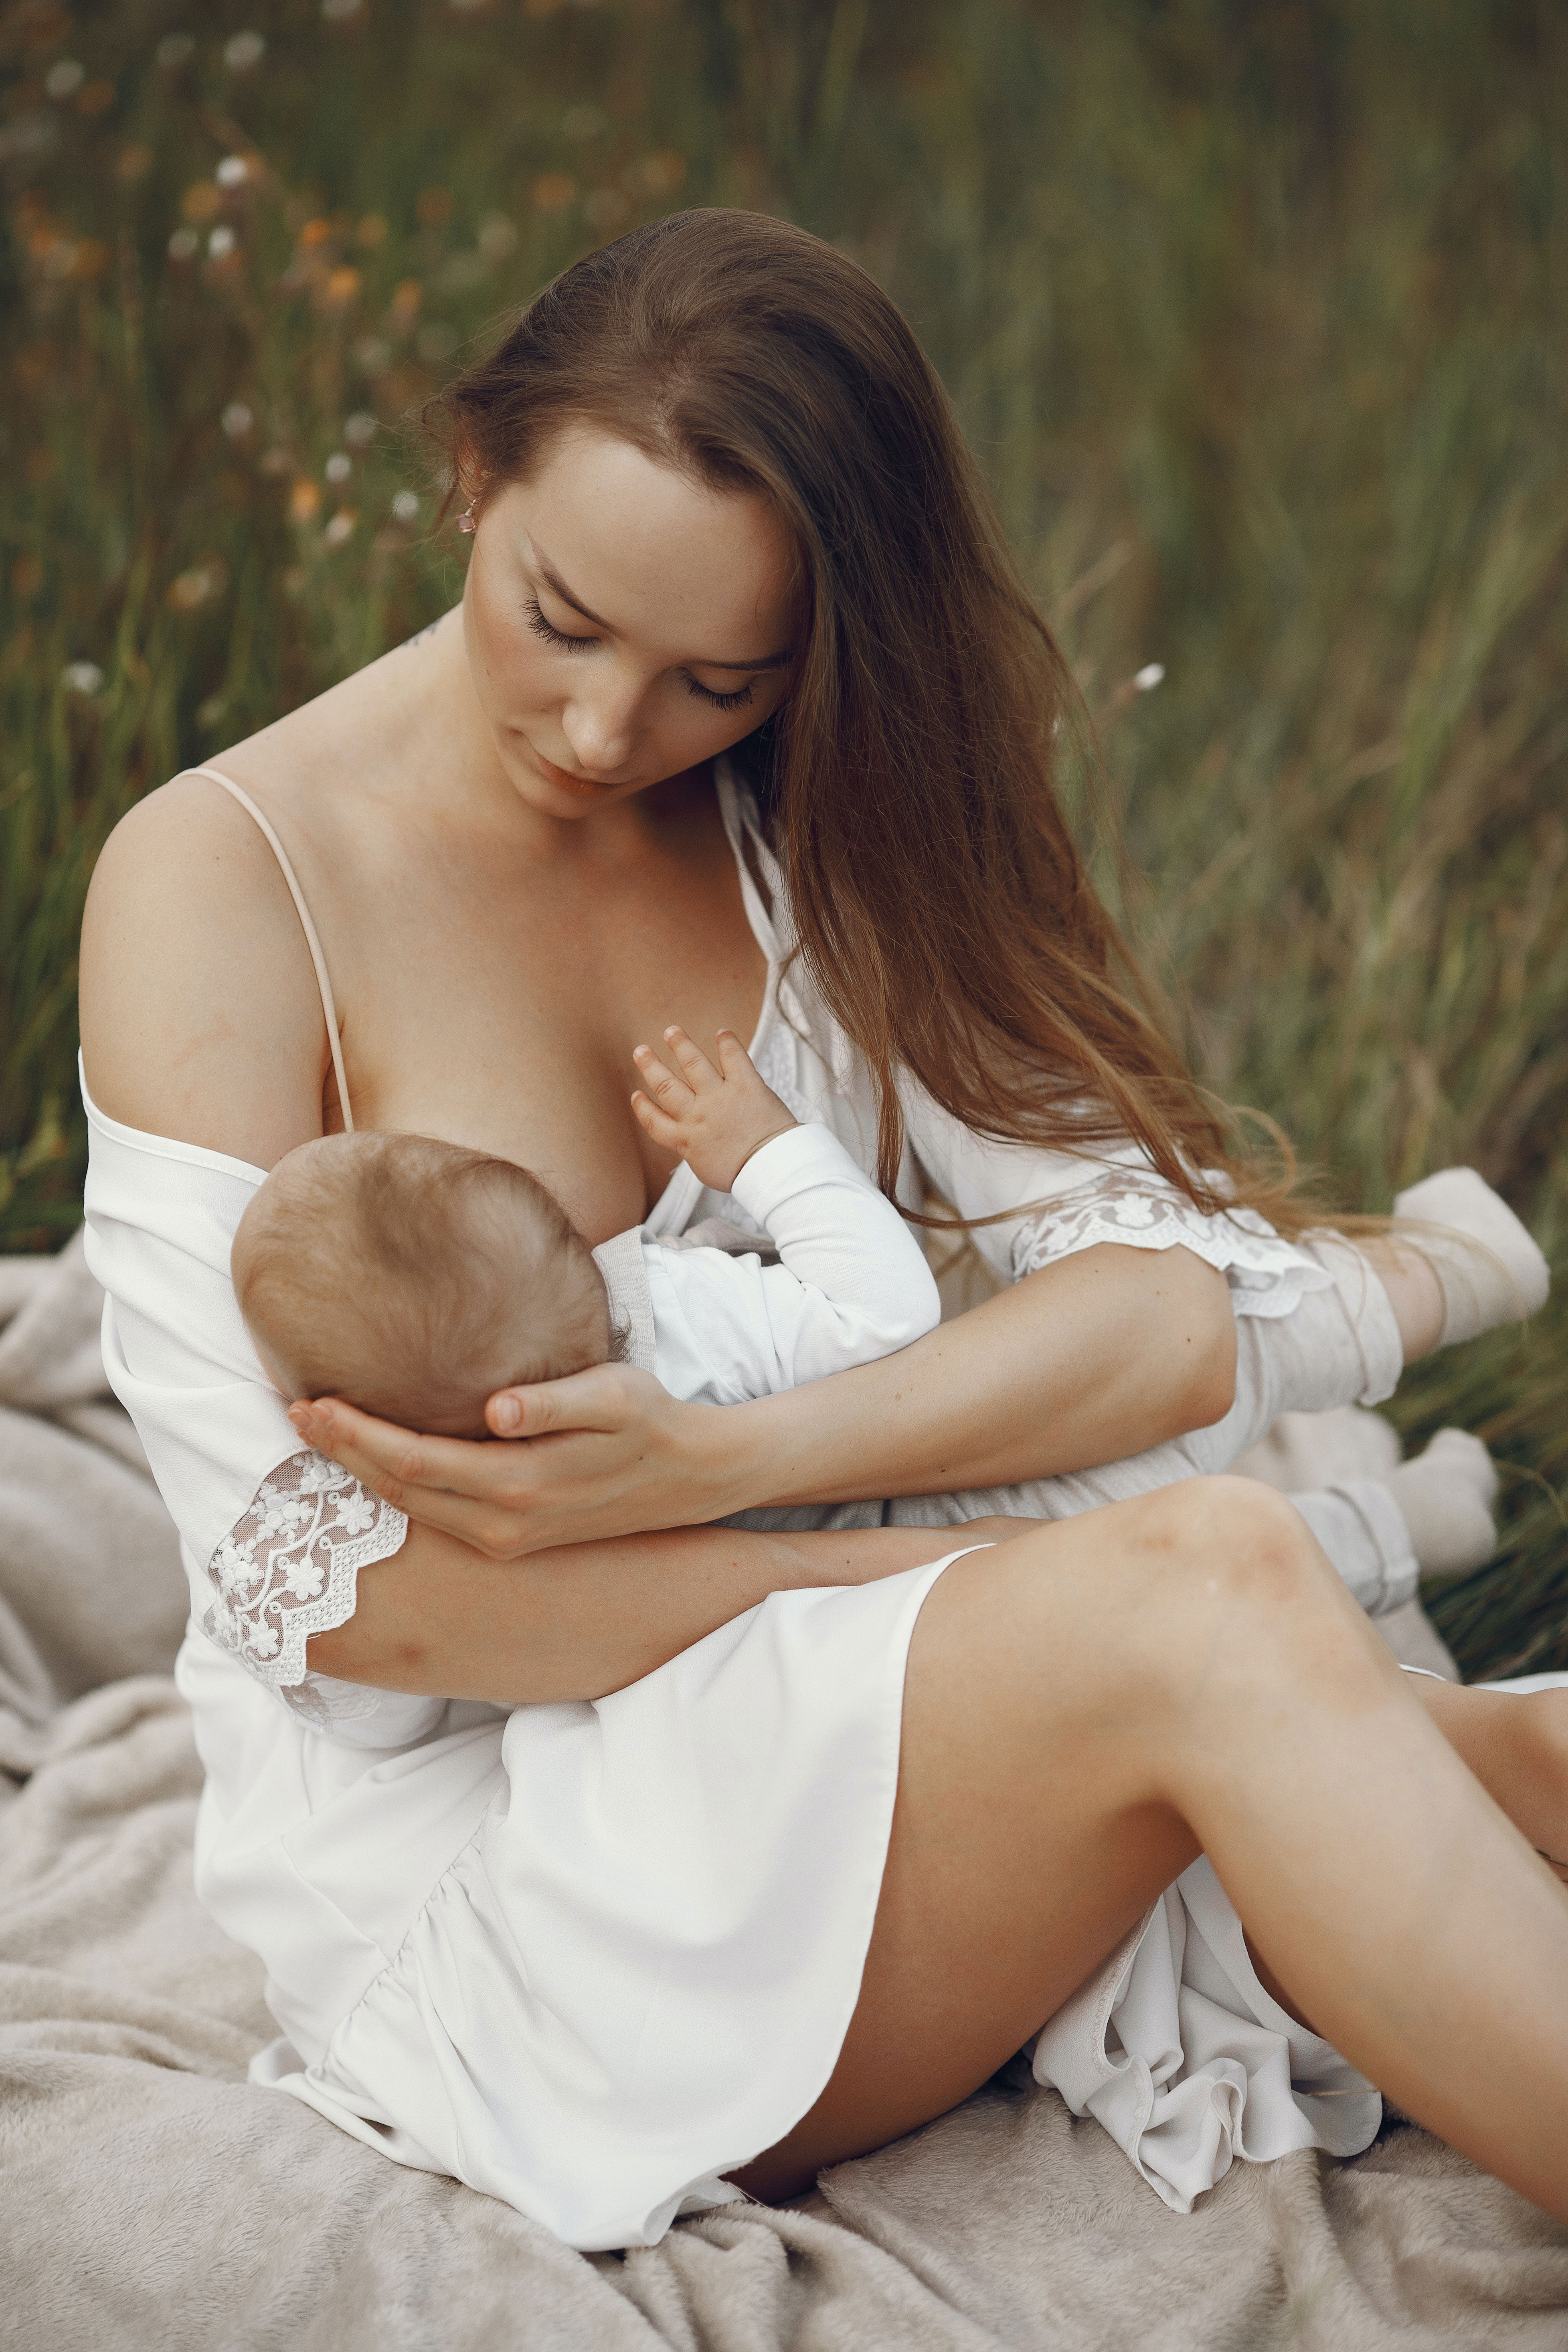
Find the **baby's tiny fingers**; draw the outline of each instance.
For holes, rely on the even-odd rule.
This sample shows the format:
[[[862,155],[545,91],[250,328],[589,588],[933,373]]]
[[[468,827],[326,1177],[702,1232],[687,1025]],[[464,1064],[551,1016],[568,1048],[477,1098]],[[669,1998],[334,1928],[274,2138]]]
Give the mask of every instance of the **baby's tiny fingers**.
[[[665,1032],[665,1039],[679,1061],[689,1083],[696,1090],[709,1081],[717,1082],[719,1075],[708,1058],[682,1029],[673,1025]]]
[[[721,1067],[726,1078],[743,1077],[747,1073],[756,1076],[755,1066],[744,1044],[736,1033],[730,1029],[722,1029],[718,1032],[717,1047]]]
[[[647,1086],[667,1111],[678,1115],[691,1100],[691,1090],[681,1077],[674,1073],[646,1045],[637,1045],[633,1055]]]
[[[649,1137],[662,1147],[678,1151],[681,1151],[684,1131],[679,1123],[659,1108],[647,1095],[638,1090],[632,1094],[630,1100],[634,1113]]]

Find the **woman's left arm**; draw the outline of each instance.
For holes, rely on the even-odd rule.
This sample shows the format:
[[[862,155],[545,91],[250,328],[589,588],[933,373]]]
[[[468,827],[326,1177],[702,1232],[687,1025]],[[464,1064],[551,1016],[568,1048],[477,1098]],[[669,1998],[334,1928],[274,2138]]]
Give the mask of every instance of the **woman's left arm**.
[[[1102,1244],[1058,1260],[899,1353],[773,1397],[725,1407],[677,1404],[649,1375],[614,1364],[490,1400],[489,1420],[496,1433],[520,1442],[488,1445],[410,1434],[331,1399],[291,1409],[301,1436],[411,1516],[498,1559],[574,1542],[708,1521],[758,1505],[825,1502],[1008,1484],[1113,1461],[1223,1418],[1234,1396],[1235,1329],[1226,1277],[1181,1245],[1155,1253]]]

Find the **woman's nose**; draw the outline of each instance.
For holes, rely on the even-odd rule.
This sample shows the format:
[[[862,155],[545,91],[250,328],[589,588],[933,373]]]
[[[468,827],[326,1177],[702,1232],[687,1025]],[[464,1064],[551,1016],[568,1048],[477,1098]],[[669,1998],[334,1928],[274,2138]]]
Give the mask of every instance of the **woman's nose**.
[[[589,773],[607,776],[625,765],[634,753],[638,735],[638,693],[629,688],[617,692],[607,685],[599,689],[574,694],[562,713],[563,731],[580,766]]]

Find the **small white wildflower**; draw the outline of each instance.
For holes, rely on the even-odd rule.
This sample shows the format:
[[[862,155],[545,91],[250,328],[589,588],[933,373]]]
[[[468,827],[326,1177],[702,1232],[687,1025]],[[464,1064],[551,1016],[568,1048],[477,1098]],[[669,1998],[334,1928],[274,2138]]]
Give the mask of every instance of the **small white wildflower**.
[[[224,46],[223,56],[225,64],[233,71],[242,72],[254,68],[264,56],[267,45],[264,37],[256,30],[245,30],[232,36]]]
[[[242,185],[250,177],[250,167],[246,158],[237,154],[231,154],[221,160],[216,169],[214,177],[220,187],[230,189]]]
[[[223,258],[234,251],[237,241],[234,230],[226,225],[220,224],[210,232],[207,246],[208,255],[215,258]]]
[[[244,438],[252,430],[255,420],[253,411],[245,402],[237,400],[227,404],[222,412],[221,424],[223,431],[228,438],[236,440]]]
[[[199,247],[199,236],[195,229],[187,226],[176,229],[170,237],[168,250],[171,257],[177,261],[187,261],[194,256]]]
[[[78,60],[61,58],[50,67],[45,78],[45,91],[51,100],[63,100],[71,97],[80,89],[85,78],[85,68]]]
[[[352,510],[344,509],[334,514],[327,524],[323,536],[327,545],[334,548],[342,544],[352,534],[358,518]]]
[[[1145,666],[1135,674],[1131,682],[1135,689],[1141,693],[1148,692],[1158,687],[1163,680],[1166,673],[1163,664],[1154,662]]]
[[[342,437],[351,448],[363,448],[373,440],[378,428],[378,421],[374,414],[362,410],[352,414],[345,421],[342,430]]]
[[[166,36],[159,42],[155,53],[155,60],[158,66],[166,70],[174,70],[188,59],[195,46],[193,37],[186,33],[175,32]]]
[[[395,519],[403,523],[411,523],[417,519],[420,509],[419,497],[411,489],[404,489],[397,492],[392,500],[391,510]]]
[[[94,696],[101,690],[105,682],[104,672],[91,661],[79,660],[67,665],[60,674],[60,682],[68,691],[86,697]]]
[[[343,451],[336,451],[325,461],[324,473],[327,480],[335,484],[348,480],[352,471],[352,459]]]

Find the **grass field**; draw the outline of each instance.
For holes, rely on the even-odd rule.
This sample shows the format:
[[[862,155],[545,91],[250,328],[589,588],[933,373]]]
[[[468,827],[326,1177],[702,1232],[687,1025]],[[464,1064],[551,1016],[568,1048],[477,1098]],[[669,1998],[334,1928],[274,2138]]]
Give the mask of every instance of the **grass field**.
[[[461,576],[454,544],[427,538],[436,499],[405,419],[487,322],[590,245],[684,203],[734,202],[781,211],[846,245],[904,304],[953,392],[1032,574],[1078,664],[1147,888],[1133,919],[1185,992],[1195,1053],[1219,1088],[1277,1117],[1342,1202],[1376,1209],[1426,1168],[1465,1158],[1502,1186],[1568,1274],[1568,455],[1563,436],[1568,16],[1530,0],[210,0],[199,9],[130,0],[79,12],[29,0],[0,15],[4,530],[0,661],[0,1249],[49,1247],[78,1222],[84,1136],[74,1091],[74,940],[86,881],[106,832],[134,797],[342,675],[445,607]],[[1468,1671],[1568,1663],[1568,1308],[1558,1303],[1530,1329],[1436,1360],[1394,1408],[1413,1436],[1454,1418],[1482,1431],[1506,1464],[1506,1549],[1436,1612]]]

